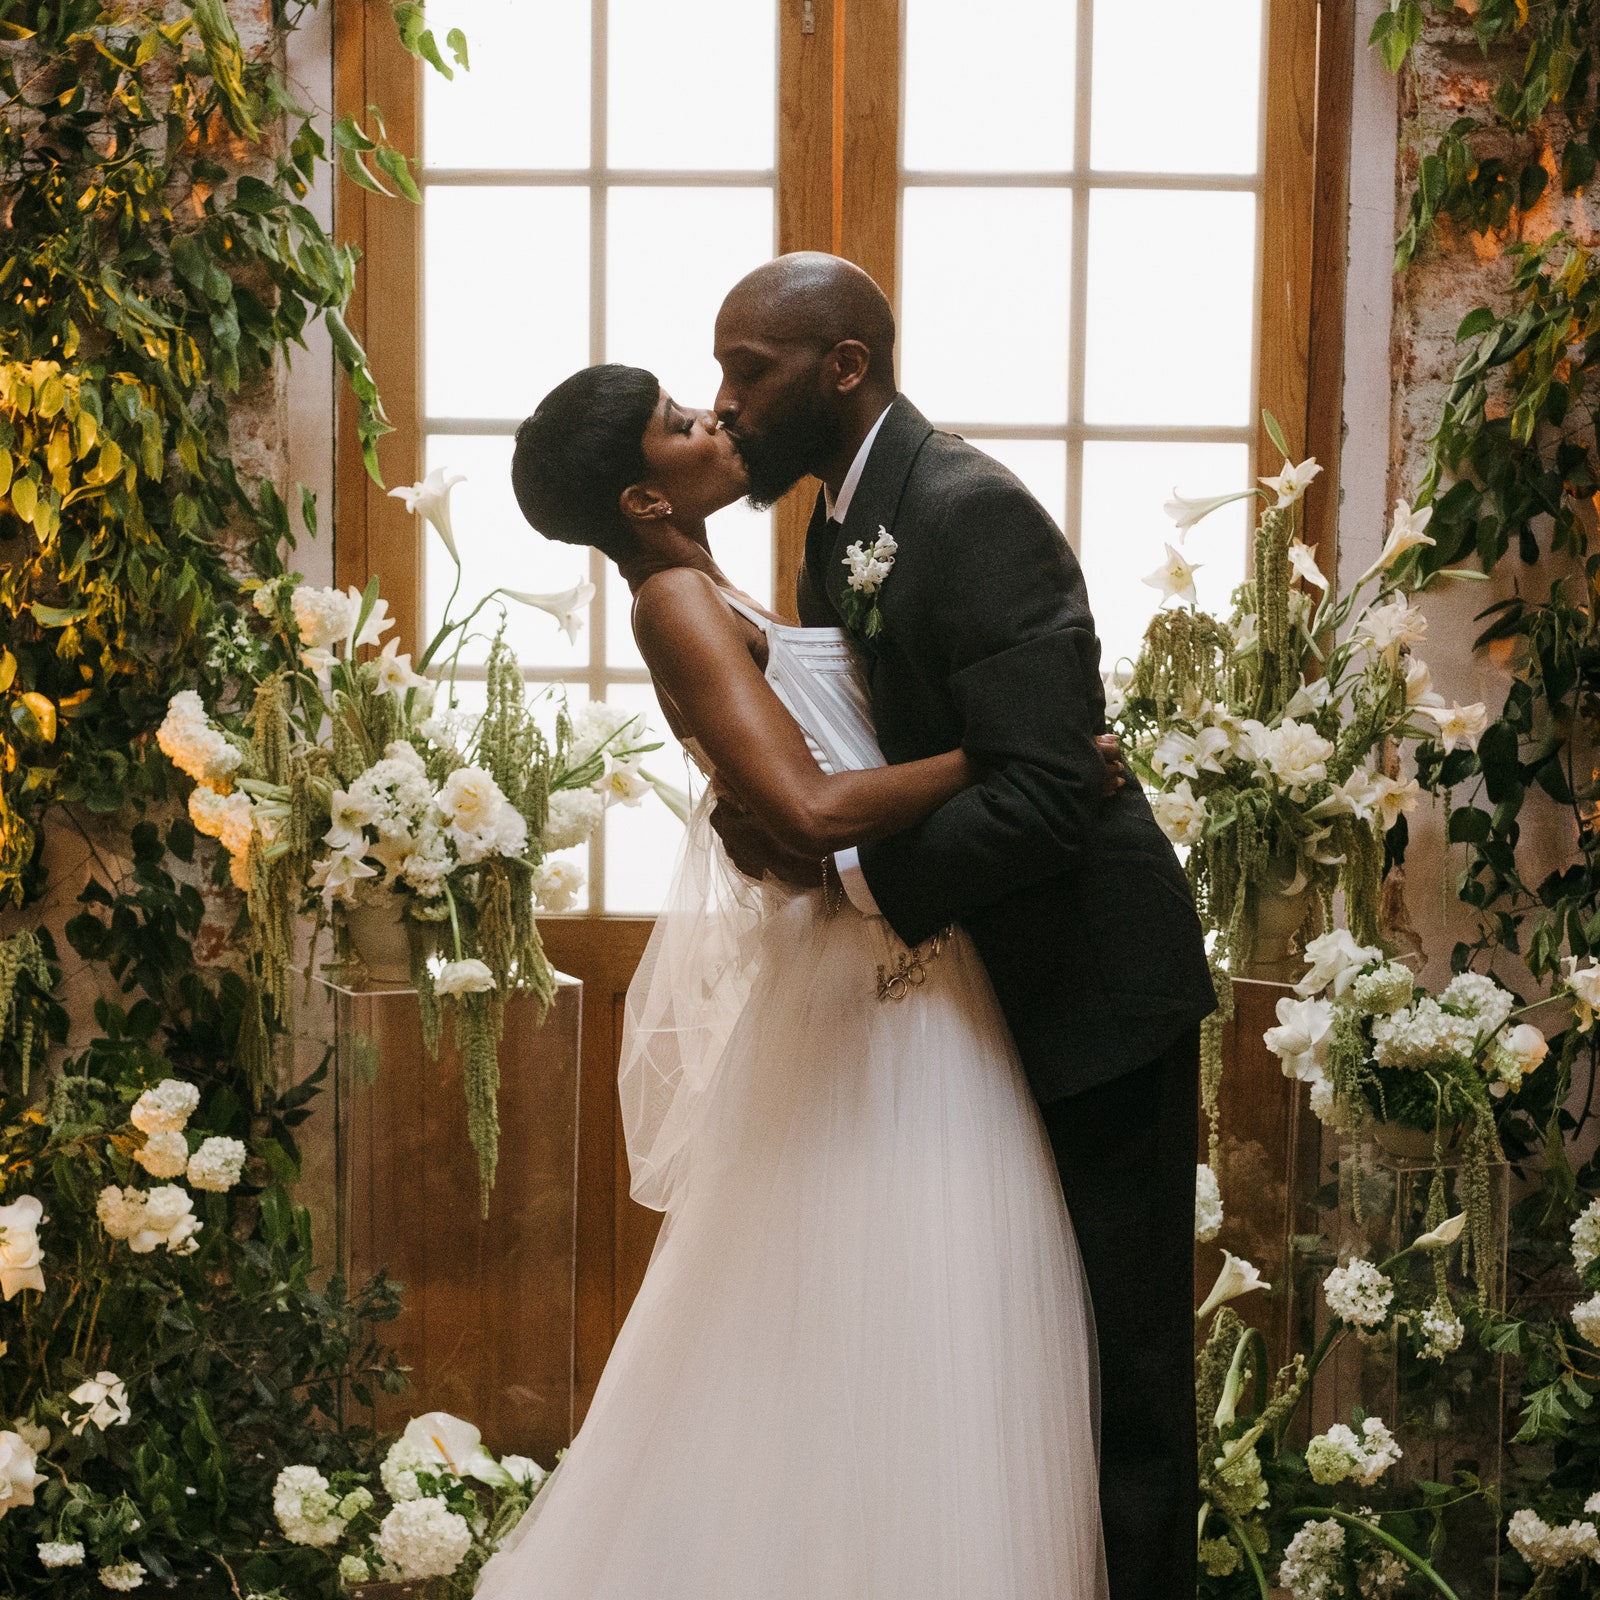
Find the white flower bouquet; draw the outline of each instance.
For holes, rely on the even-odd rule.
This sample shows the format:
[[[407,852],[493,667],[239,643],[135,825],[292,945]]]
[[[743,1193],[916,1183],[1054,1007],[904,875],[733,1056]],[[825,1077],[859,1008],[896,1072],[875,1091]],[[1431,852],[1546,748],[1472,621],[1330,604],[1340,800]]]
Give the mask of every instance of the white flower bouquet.
[[[416,666],[398,648],[375,578],[363,592],[316,588],[290,578],[243,584],[267,633],[254,650],[236,650],[230,664],[238,711],[209,710],[194,690],[175,695],[157,738],[162,750],[195,784],[187,805],[195,828],[223,844],[233,881],[247,896],[258,1024],[241,1041],[260,1082],[266,1079],[264,1008],[289,1009],[295,915],[305,913],[333,926],[338,964],[377,967],[379,950],[419,992],[428,1048],[437,1049],[442,1008],[450,1013],[463,1059],[471,1138],[478,1153],[485,1208],[497,1161],[497,1054],[505,996],[522,991],[550,1002],[555,981],[539,939],[535,913],[568,910],[584,879],[578,861],[558,855],[586,841],[609,803],[633,805],[655,790],[682,815],[682,797],[641,769],[641,758],[660,747],[636,713],[606,705],[585,706],[571,717],[558,690],[551,736],[541,729],[500,626],[487,655],[487,709],[476,719],[462,714],[456,698],[457,665],[479,615],[501,595],[550,612],[569,633],[594,592],[587,583],[558,596],[496,590],[456,620],[450,609]],[[457,559],[449,517],[450,479],[441,471],[403,493]]]
[[[412,1419],[385,1456],[375,1488],[364,1473],[336,1472],[331,1479],[309,1465],[293,1465],[280,1470],[274,1490],[274,1511],[282,1536],[292,1544],[323,1552],[343,1588],[371,1582],[422,1582],[449,1579],[448,1593],[468,1593],[479,1570],[541,1489],[549,1474],[529,1458],[509,1454],[498,1459],[484,1448],[477,1428],[447,1413],[434,1412]]]

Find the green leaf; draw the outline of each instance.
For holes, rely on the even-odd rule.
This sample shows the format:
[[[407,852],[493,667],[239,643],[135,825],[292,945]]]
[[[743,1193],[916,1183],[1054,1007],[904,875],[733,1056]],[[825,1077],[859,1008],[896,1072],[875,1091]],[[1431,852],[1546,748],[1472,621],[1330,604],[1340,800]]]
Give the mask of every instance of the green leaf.
[[[391,177],[403,196],[415,204],[421,204],[421,192],[412,175],[411,164],[405,154],[386,145],[378,150],[375,158],[381,170]]]
[[[48,628],[61,627],[80,620],[90,614],[86,606],[63,608],[49,606],[35,601],[28,607],[39,627]]]
[[[1456,342],[1460,343],[1486,332],[1496,325],[1497,319],[1492,309],[1485,306],[1481,306],[1468,313],[1459,326],[1456,335]]]
[[[459,28],[451,28],[446,36],[446,42],[458,64],[465,70],[470,70],[468,55],[468,43],[465,33]]]
[[[1291,454],[1280,424],[1270,411],[1263,409],[1262,418],[1264,426],[1270,440],[1288,462],[1291,458]]]

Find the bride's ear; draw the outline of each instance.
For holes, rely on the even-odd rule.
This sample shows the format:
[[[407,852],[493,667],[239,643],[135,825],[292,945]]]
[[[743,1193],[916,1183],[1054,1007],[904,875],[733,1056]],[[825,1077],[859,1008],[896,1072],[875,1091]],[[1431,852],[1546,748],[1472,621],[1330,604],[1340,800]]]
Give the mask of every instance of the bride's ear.
[[[672,515],[672,505],[656,491],[642,484],[633,484],[624,489],[619,498],[619,506],[624,516],[633,521],[664,520]]]

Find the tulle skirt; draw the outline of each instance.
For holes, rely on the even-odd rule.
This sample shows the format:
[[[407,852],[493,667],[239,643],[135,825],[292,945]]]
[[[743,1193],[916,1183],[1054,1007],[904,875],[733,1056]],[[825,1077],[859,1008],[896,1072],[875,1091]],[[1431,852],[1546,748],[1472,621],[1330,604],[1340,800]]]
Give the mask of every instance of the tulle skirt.
[[[687,1118],[687,1173],[673,1191],[657,1249],[571,1452],[480,1579],[478,1600],[1100,1600],[1105,1591],[1097,1492],[1094,1345],[1086,1285],[1045,1133],[982,965],[964,936],[954,937],[903,1001],[879,1002],[875,974],[903,951],[884,923],[846,909],[829,918],[815,892],[772,904],[744,941],[753,982]]]

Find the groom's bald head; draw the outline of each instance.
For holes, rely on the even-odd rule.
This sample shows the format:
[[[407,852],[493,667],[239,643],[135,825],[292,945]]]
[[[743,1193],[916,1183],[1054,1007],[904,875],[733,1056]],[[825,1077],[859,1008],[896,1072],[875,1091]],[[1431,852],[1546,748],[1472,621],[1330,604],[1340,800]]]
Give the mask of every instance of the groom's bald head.
[[[894,316],[886,296],[868,274],[843,258],[815,252],[797,252],[775,258],[741,279],[726,296],[716,321],[715,354],[724,374],[716,402],[717,414],[734,439],[750,473],[752,501],[768,505],[808,472],[826,478],[842,453],[850,452],[894,397]]]

